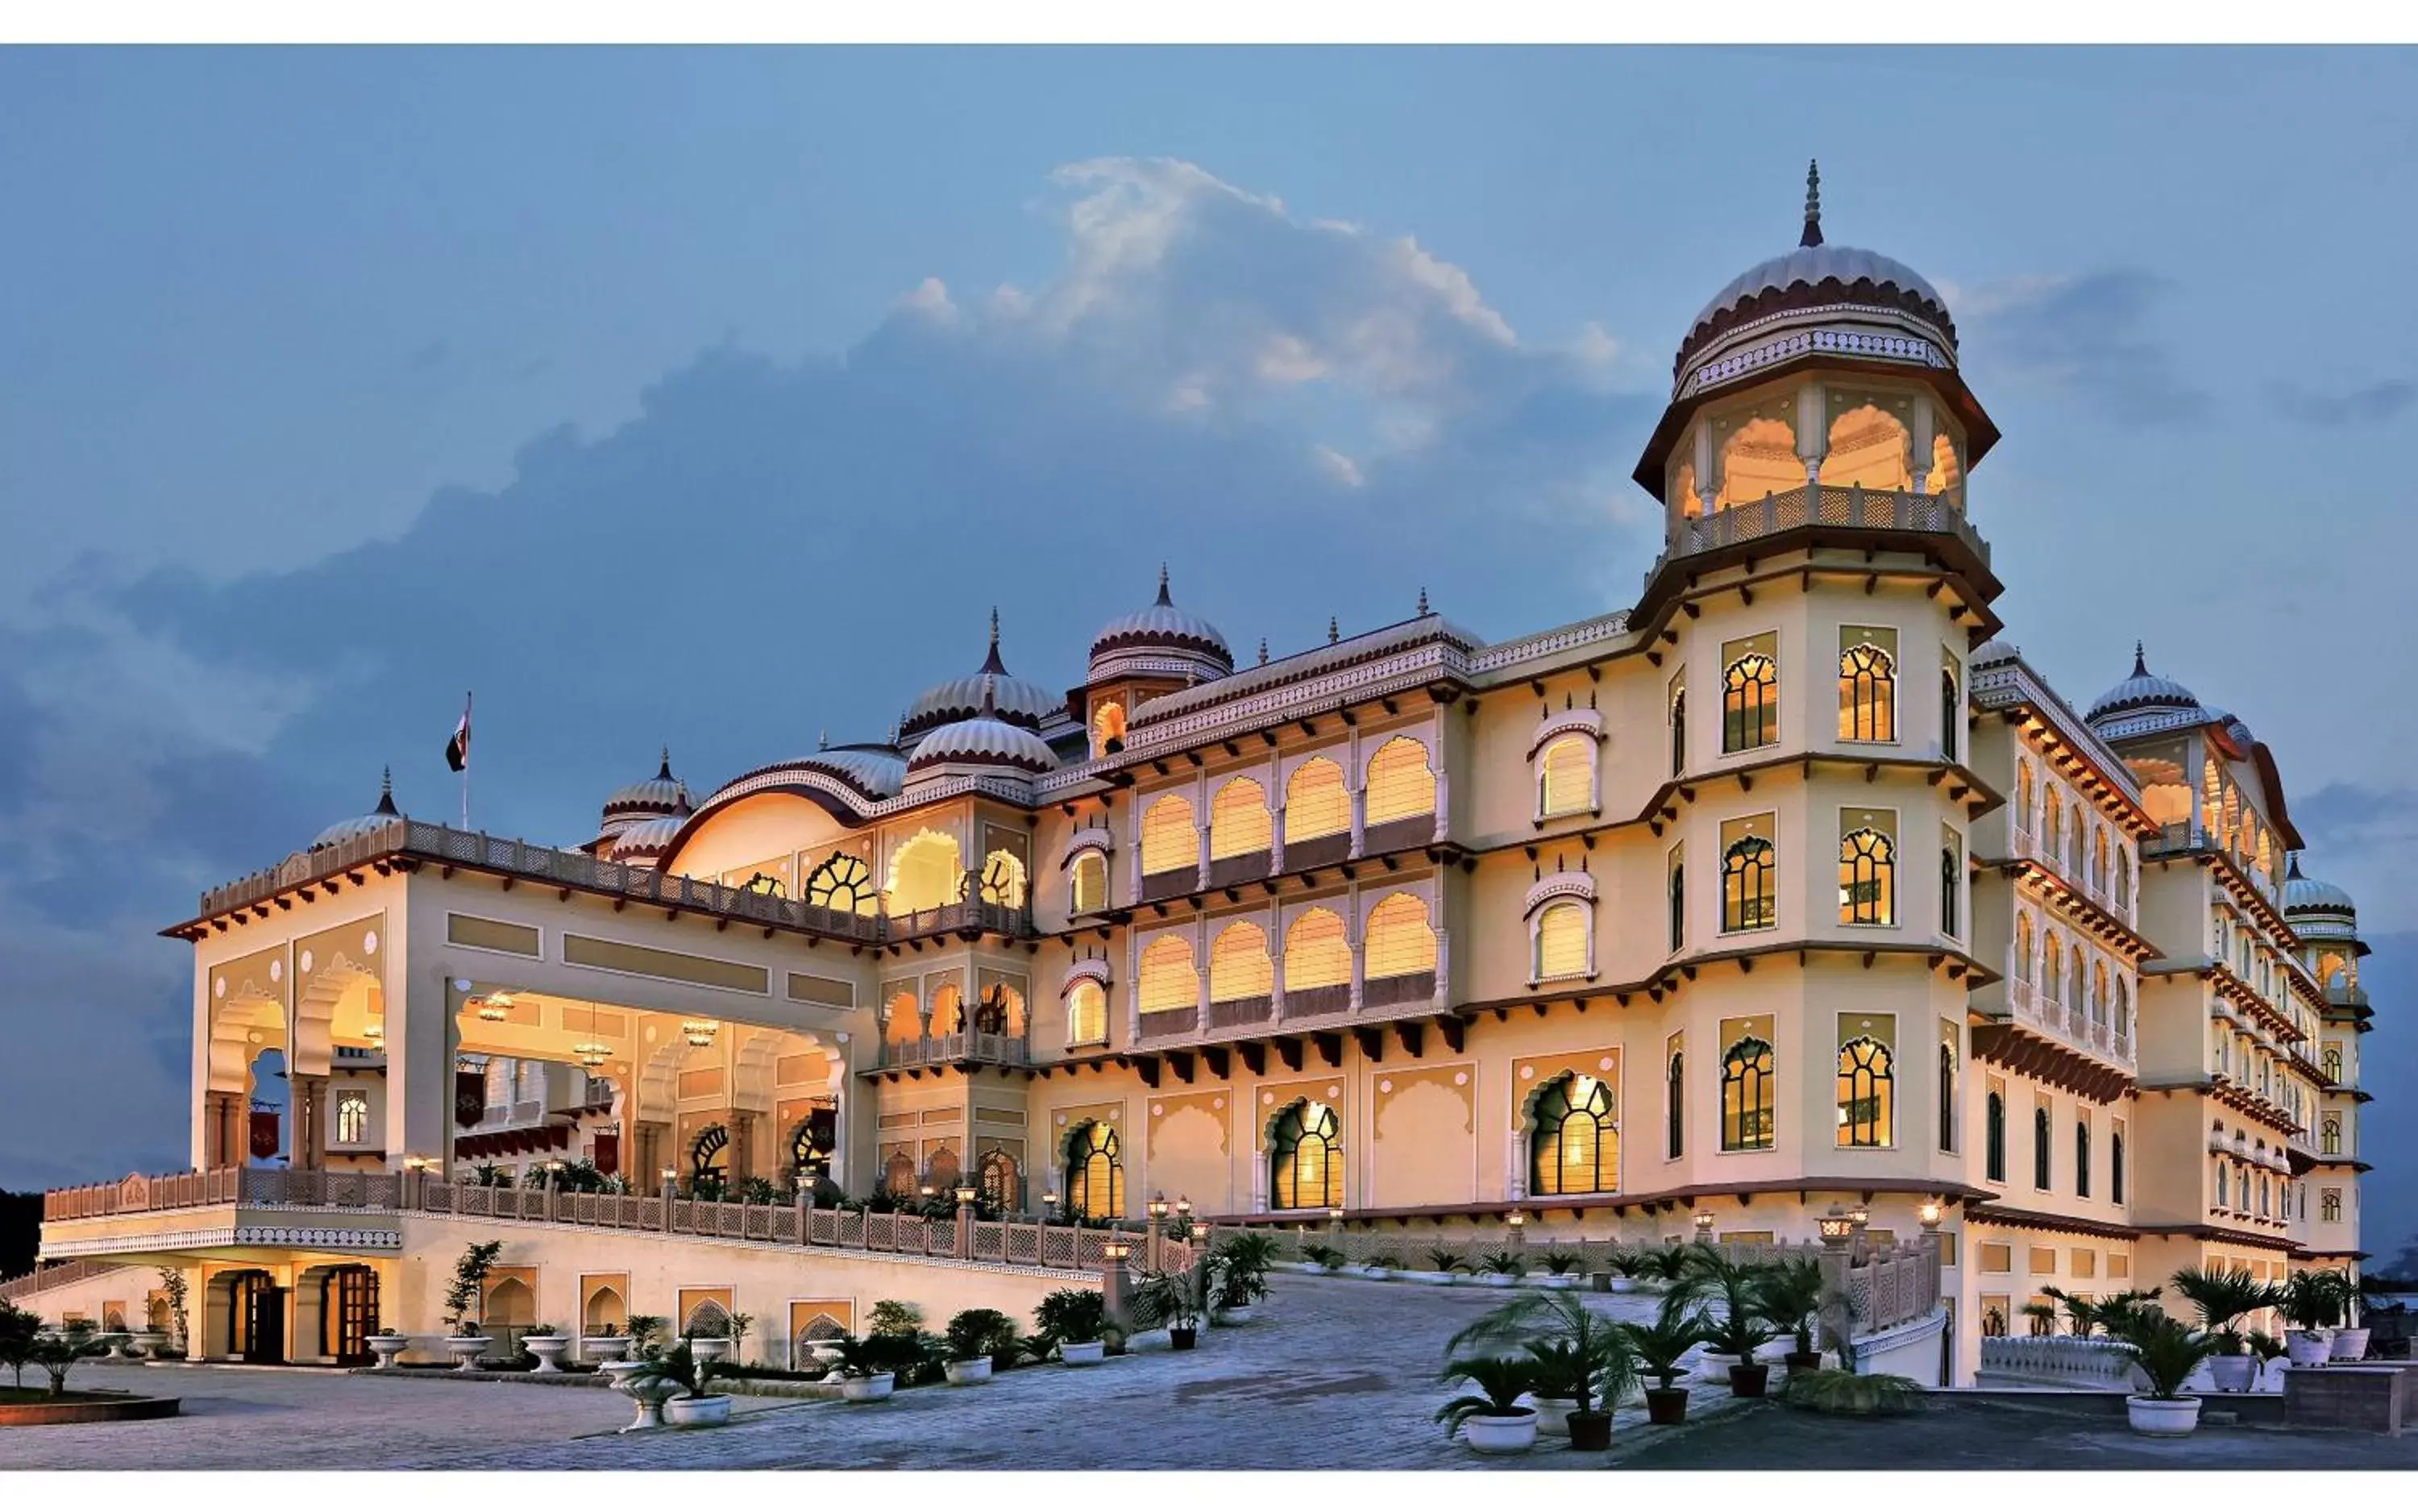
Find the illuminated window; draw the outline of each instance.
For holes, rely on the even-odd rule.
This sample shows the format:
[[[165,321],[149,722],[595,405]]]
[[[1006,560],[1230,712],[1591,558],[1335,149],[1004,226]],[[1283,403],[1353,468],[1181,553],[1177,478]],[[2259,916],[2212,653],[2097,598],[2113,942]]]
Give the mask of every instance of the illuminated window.
[[[1365,976],[1372,980],[1433,971],[1437,958],[1436,940],[1429,922],[1426,903],[1412,893],[1399,892],[1388,894],[1370,914],[1364,938]]]
[[[1538,982],[1590,974],[1590,910],[1586,903],[1564,898],[1548,905],[1539,913],[1533,927],[1533,978]]]
[[[1771,655],[1756,651],[1734,662],[1725,668],[1723,687],[1723,753],[1735,753],[1774,743],[1778,741],[1777,663]]]
[[[1278,1121],[1272,1132],[1270,1205],[1277,1210],[1334,1209],[1344,1204],[1344,1184],[1339,1123],[1333,1108],[1320,1102],[1305,1102],[1289,1108]]]
[[[1351,802],[1340,767],[1324,757],[1313,757],[1293,771],[1286,785],[1285,826],[1288,842],[1307,840],[1348,832],[1351,826]]]
[[[1112,699],[1104,701],[1095,708],[1092,721],[1093,755],[1096,756],[1121,752],[1127,728],[1126,711],[1122,702]]]
[[[1596,805],[1596,745],[1591,736],[1573,734],[1555,738],[1542,752],[1539,769],[1539,817],[1548,817],[1591,811]]]
[[[879,902],[870,868],[863,858],[851,852],[838,852],[829,858],[808,877],[805,900],[809,905],[835,911],[868,916],[878,911]]]
[[[1069,867],[1070,911],[1079,914],[1099,911],[1107,908],[1108,870],[1106,858],[1099,850],[1086,848],[1075,857]]]
[[[1268,997],[1273,991],[1273,968],[1268,952],[1265,934],[1258,924],[1247,921],[1234,923],[1218,933],[1212,945],[1210,967],[1210,1000],[1220,1002]]]
[[[1670,730],[1670,771],[1673,776],[1680,775],[1686,770],[1686,692],[1683,672],[1672,680],[1668,703],[1668,720]]]
[[[1240,776],[1224,784],[1213,798],[1211,811],[1211,856],[1215,860],[1270,850],[1272,842],[1272,817],[1267,807],[1265,791],[1256,780]]]
[[[2061,796],[2054,786],[2044,783],[2043,816],[2040,843],[2043,852],[2053,859],[2058,857],[2062,851],[2063,807]]]
[[[2329,1188],[2321,1190],[2319,1212],[2321,1221],[2332,1223],[2341,1221],[2343,1214],[2342,1193],[2337,1189]]]
[[[931,1032],[938,1034],[960,1033],[966,1027],[962,1021],[963,992],[955,982],[942,984],[932,991],[930,999],[930,1017]]]
[[[913,1042],[924,1034],[919,998],[911,985],[893,991],[886,1000],[884,1017],[885,1040],[892,1044]]]
[[[369,1098],[366,1091],[339,1091],[335,1098],[336,1142],[348,1145],[365,1142],[369,1138],[370,1117]]]
[[[1893,1142],[1893,1058],[1888,1047],[1874,1038],[1863,1036],[1849,1040],[1839,1051],[1837,1071],[1838,1144],[1842,1147],[1882,1147]]]
[[[1839,865],[1840,920],[1841,924],[1887,924],[1894,923],[1894,877],[1893,846],[1889,836],[1868,826],[1851,831],[1842,838]]]
[[[2034,932],[2029,914],[2018,912],[2015,923],[2013,951],[2012,966],[2015,980],[2027,983],[2032,981],[2034,974]]]
[[[1896,739],[1894,718],[1894,661],[1883,649],[1867,642],[1849,647],[1841,656],[1839,694],[1839,738],[1845,741],[1891,742]]]
[[[1351,978],[1351,955],[1341,917],[1324,908],[1312,908],[1296,918],[1286,932],[1284,956],[1284,985],[1289,992],[1348,984]]]
[[[1592,1077],[1571,1076],[1556,1079],[1539,1095],[1531,1142],[1531,1196],[1585,1195],[1618,1191],[1619,1135],[1610,1086]]]
[[[1199,839],[1191,805],[1182,796],[1166,795],[1154,802],[1144,814],[1141,845],[1141,863],[1145,876],[1197,869],[1199,863]]]
[[[1798,454],[1792,418],[1797,408],[1793,396],[1780,396],[1739,415],[1716,418],[1714,424],[1718,449],[1720,478],[1714,507],[1717,511],[1761,503],[1768,496],[1804,488],[1807,466]]]
[[[1197,1006],[1200,985],[1190,940],[1182,934],[1164,934],[1150,942],[1141,955],[1138,1003],[1140,1012],[1150,1013]]]
[[[1012,909],[1022,908],[1028,896],[1029,881],[1025,863],[1007,849],[993,850],[986,857],[981,884],[981,900],[998,906]]]
[[[2052,1003],[2063,1001],[2061,982],[2063,964],[2063,948],[2059,938],[2052,931],[2046,936],[2040,985],[2044,998]]]
[[[1093,978],[1079,979],[1067,995],[1066,1005],[1067,1021],[1066,1037],[1069,1046],[1105,1043],[1108,1038],[1107,999],[1101,985]]]
[[[1023,1198],[1020,1175],[1016,1158],[1003,1150],[993,1148],[983,1156],[979,1169],[979,1191],[984,1201],[990,1210],[1002,1214],[1013,1213],[1023,1205]]]
[[[1065,1188],[1068,1214],[1080,1217],[1097,1219],[1122,1217],[1125,1210],[1125,1183],[1116,1130],[1104,1123],[1092,1121],[1075,1131],[1068,1140]]]
[[[1776,852],[1768,839],[1749,834],[1726,846],[1723,860],[1723,931],[1728,932],[1766,927],[1776,924]]]
[[[1818,480],[1826,488],[1846,489],[1852,486],[1896,492],[1909,491],[1912,486],[1911,437],[1904,421],[1889,408],[1892,395],[1843,393],[1833,389],[1828,399],[1831,417]],[[1896,397],[1895,405],[1903,409],[1905,400]]]
[[[1737,1041],[1725,1051],[1722,1067],[1722,1146],[1724,1150],[1768,1150],[1773,1148],[1773,1052],[1768,1042],[1751,1037]]]
[[[1683,1037],[1675,1033],[1667,1043],[1665,1089],[1666,1106],[1666,1158],[1676,1160],[1684,1153],[1685,1084]]]
[[[2018,831],[2028,834],[2032,830],[2034,790],[2028,763],[2018,762],[2014,794],[2015,805],[2014,824]]]
[[[691,1179],[727,1176],[728,1164],[727,1152],[729,1138],[726,1127],[720,1123],[712,1123],[705,1127],[695,1139],[690,1150]]]
[[[889,912],[894,916],[938,909],[962,898],[965,878],[957,842],[954,836],[926,831],[919,832],[897,850],[892,861],[889,890]]]
[[[1669,853],[1667,863],[1666,893],[1668,950],[1676,953],[1685,945],[1686,899],[1683,847],[1675,846]]]
[[[1367,823],[1373,825],[1398,819],[1433,814],[1435,804],[1435,780],[1429,765],[1427,749],[1416,741],[1399,736],[1384,744],[1370,759],[1367,771]]]

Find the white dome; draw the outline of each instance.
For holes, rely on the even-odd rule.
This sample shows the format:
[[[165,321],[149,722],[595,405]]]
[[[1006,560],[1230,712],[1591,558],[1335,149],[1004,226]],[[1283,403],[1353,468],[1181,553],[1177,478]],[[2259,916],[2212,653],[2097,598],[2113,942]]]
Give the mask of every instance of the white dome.
[[[888,749],[859,747],[823,751],[797,762],[798,766],[836,775],[870,799],[878,800],[896,796],[903,784],[907,764]]]
[[[665,816],[631,825],[615,838],[610,859],[616,862],[641,864],[652,864],[667,851],[685,820],[685,816]]]
[[[390,769],[382,781],[381,795],[375,807],[370,813],[339,821],[326,828],[314,838],[309,848],[315,850],[377,832],[393,820],[403,817],[391,799]]]
[[[2192,692],[2178,681],[2148,671],[2142,646],[2136,642],[2135,665],[2128,677],[2092,701],[2085,718],[2094,725],[2127,715],[2188,713],[2199,717],[2223,717],[2221,710],[2206,710]]]
[[[1035,730],[1052,714],[1064,712],[1064,698],[1039,685],[1009,675],[1000,654],[998,615],[993,610],[988,652],[984,664],[971,676],[953,679],[926,690],[911,702],[898,727],[898,739],[902,744],[950,723],[971,718],[981,710],[987,690],[992,699],[996,718]]]
[[[943,765],[1008,767],[1033,774],[1053,770],[1059,765],[1054,750],[1036,734],[995,716],[990,688],[985,687],[980,713],[975,716],[941,726],[917,742],[906,765],[910,774]]]
[[[1895,290],[1931,306],[1942,320],[1949,314],[1944,300],[1923,276],[1895,259],[1870,250],[1816,242],[1762,261],[1737,277],[1706,303],[1690,326],[1691,335],[1737,305],[1752,302],[1765,294],[1783,293],[1799,285],[1817,291],[1826,283],[1840,284],[1844,293],[1859,283],[1869,284],[1874,291]],[[1850,291],[1845,297],[1852,302],[1857,297]],[[1810,233],[1819,236],[1817,222]]]
[[[1090,649],[1089,681],[1095,683],[1134,671],[1181,671],[1200,681],[1230,675],[1234,667],[1231,649],[1221,632],[1211,621],[1172,605],[1166,569],[1162,567],[1156,598],[1151,605],[1110,621],[1096,636]]]
[[[2290,914],[2314,913],[2337,913],[2355,920],[2355,902],[2346,891],[2335,885],[2303,876],[2296,852],[2289,861],[2284,893],[2286,913]]]
[[[659,771],[653,777],[626,785],[610,795],[604,805],[603,814],[607,819],[629,815],[657,816],[687,811],[690,802],[685,786],[674,776],[668,765],[667,748],[663,755]]]

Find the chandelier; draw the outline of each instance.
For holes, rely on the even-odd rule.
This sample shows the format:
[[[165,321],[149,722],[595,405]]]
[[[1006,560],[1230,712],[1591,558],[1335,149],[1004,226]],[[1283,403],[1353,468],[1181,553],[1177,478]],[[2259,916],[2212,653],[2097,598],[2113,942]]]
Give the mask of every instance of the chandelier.
[[[706,1047],[712,1044],[719,1028],[718,1022],[709,1020],[688,1020],[681,1023],[681,1032],[692,1046]]]
[[[375,1044],[382,1044],[385,1034],[383,1020],[369,1021],[363,1031],[364,1037]]]
[[[508,1017],[513,1002],[509,994],[496,993],[476,999],[478,1017],[488,1022],[502,1022]]]
[[[590,1039],[573,1046],[573,1052],[582,1065],[591,1069],[604,1065],[608,1058],[609,1046]]]

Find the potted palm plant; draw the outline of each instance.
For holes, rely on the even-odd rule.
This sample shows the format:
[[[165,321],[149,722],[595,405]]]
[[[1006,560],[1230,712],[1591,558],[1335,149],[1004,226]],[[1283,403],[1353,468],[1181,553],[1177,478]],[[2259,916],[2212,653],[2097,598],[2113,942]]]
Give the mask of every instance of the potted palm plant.
[[[1448,1286],[1455,1284],[1462,1275],[1468,1271],[1468,1260],[1459,1250],[1443,1247],[1431,1247],[1425,1256],[1431,1270],[1420,1277],[1429,1284]]]
[[[2028,1321],[2030,1337],[2049,1337],[2054,1332],[2058,1310],[2055,1303],[2042,1302],[2026,1302],[2019,1310]]]
[[[1477,1278],[1481,1284],[1500,1288],[1514,1286],[1524,1274],[1526,1267],[1520,1256],[1508,1250],[1498,1250],[1486,1255],[1480,1260]]]
[[[2253,1370],[2253,1388],[2262,1382],[2266,1372],[2275,1360],[2286,1355],[2286,1345],[2282,1339],[2259,1330],[2249,1330],[2245,1336],[2246,1346],[2256,1362]]]
[[[1537,1263],[1546,1274],[1541,1276],[1531,1275],[1530,1284],[1554,1290],[1572,1289],[1579,1283],[1577,1273],[1582,1263],[1581,1256],[1558,1247],[1548,1247],[1538,1257]]]
[[[1100,1292],[1076,1288],[1056,1290],[1045,1296],[1035,1311],[1035,1321],[1043,1336],[1054,1342],[1061,1361],[1070,1367],[1086,1367],[1100,1364],[1105,1355],[1106,1336],[1109,1330],[1104,1299]]]
[[[903,1336],[847,1336],[834,1342],[833,1352],[837,1357],[829,1373],[840,1385],[844,1401],[860,1404],[888,1399],[894,1394],[901,1351],[897,1342]]]
[[[541,1323],[524,1331],[521,1344],[537,1361],[533,1374],[561,1374],[561,1360],[571,1342],[570,1338],[552,1323]]]
[[[995,1358],[1003,1350],[1013,1348],[1016,1331],[1013,1321],[997,1309],[978,1308],[960,1311],[950,1320],[944,1334],[947,1361],[945,1371],[948,1383],[955,1387],[988,1382],[993,1376]]]
[[[1767,1320],[1790,1335],[1794,1346],[1784,1360],[1790,1377],[1820,1370],[1823,1353],[1815,1347],[1814,1334],[1825,1293],[1819,1263],[1810,1259],[1798,1258],[1780,1260],[1763,1269],[1754,1278],[1758,1306]]]
[[[2213,1384],[2221,1392],[2248,1391],[2257,1364],[2238,1325],[2243,1317],[2277,1304],[2276,1289],[2268,1283],[2252,1279],[2245,1272],[2193,1267],[2175,1272],[2170,1281],[2178,1293],[2196,1309],[2202,1330],[2210,1335],[2215,1343],[2210,1364]]]
[[[1317,1269],[1330,1274],[1340,1271],[1347,1262],[1348,1257],[1339,1248],[1321,1243],[1304,1243],[1300,1247],[1305,1261]]]
[[[644,1375],[679,1389],[662,1401],[663,1421],[674,1428],[718,1426],[728,1422],[733,1400],[727,1395],[709,1392],[708,1385],[726,1369],[723,1360],[699,1356],[693,1351],[690,1340],[685,1340],[645,1362]]]
[[[2128,1340],[2136,1352],[2136,1366],[2149,1382],[2149,1393],[2127,1397],[2128,1418],[2134,1431],[2150,1436],[2172,1437],[2188,1435],[2196,1428],[2200,1407],[2199,1397],[2184,1395],[2183,1385],[2201,1362],[2215,1353],[2215,1338],[2164,1314],[2143,1314],[2131,1324]]]
[[[1361,1273],[1370,1279],[1383,1281],[1391,1279],[1399,1267],[1398,1259],[1390,1253],[1370,1253],[1364,1258],[1360,1267]]]
[[[731,1335],[731,1320],[716,1312],[710,1312],[705,1316],[692,1319],[688,1327],[683,1332],[682,1338],[695,1355],[705,1360],[717,1363],[730,1358],[736,1343]]]
[[[1211,1321],[1217,1326],[1238,1326],[1250,1321],[1254,1306],[1267,1296],[1266,1275],[1274,1260],[1276,1245],[1270,1235],[1247,1231],[1229,1235],[1213,1248],[1210,1259],[1213,1275]]]
[[[1527,1356],[1538,1432],[1569,1437],[1574,1449],[1600,1451],[1609,1448],[1614,1407],[1637,1382],[1637,1357],[1627,1334],[1610,1318],[1596,1311],[1575,1293],[1557,1291],[1521,1297],[1496,1307],[1461,1331],[1447,1345],[1447,1354],[1516,1347]]]
[[[2322,1272],[2304,1270],[2289,1275],[2277,1301],[2277,1310],[2292,1328],[2286,1333],[2288,1360],[2293,1367],[2313,1367],[2326,1364],[2331,1354],[2331,1343],[2326,1332],[2340,1320],[2339,1300]]]
[[[2332,1269],[2322,1273],[2325,1285],[2337,1303],[2339,1325],[2332,1337],[2330,1359],[2341,1362],[2355,1362],[2365,1358],[2371,1331],[2359,1322],[2360,1291],[2345,1269]]]
[[[1767,1394],[1769,1367],[1753,1359],[1756,1351],[1779,1336],[1763,1313],[1759,1268],[1735,1260],[1708,1245],[1690,1249],[1679,1278],[1673,1286],[1669,1298],[1678,1306],[1706,1307],[1706,1367],[1725,1368],[1734,1395],[1742,1397],[1762,1397]],[[1712,1317],[1709,1306],[1718,1304],[1719,1318]]]
[[[1684,1357],[1705,1340],[1701,1315],[1666,1303],[1652,1324],[1628,1323],[1623,1326],[1640,1371],[1657,1382],[1644,1391],[1649,1424],[1672,1427],[1684,1421],[1690,1393],[1676,1382],[1684,1368]]]
[[[1646,1252],[1624,1246],[1615,1248],[1607,1259],[1612,1275],[1610,1291],[1619,1294],[1634,1293],[1650,1260]]]
[[[1436,1411],[1435,1419],[1446,1426],[1448,1437],[1458,1433],[1476,1453],[1497,1455],[1524,1454],[1534,1446],[1538,1432],[1536,1409],[1519,1401],[1533,1386],[1533,1372],[1526,1359],[1483,1355],[1451,1361],[1439,1376],[1443,1384],[1464,1383],[1476,1389],[1452,1398]]]

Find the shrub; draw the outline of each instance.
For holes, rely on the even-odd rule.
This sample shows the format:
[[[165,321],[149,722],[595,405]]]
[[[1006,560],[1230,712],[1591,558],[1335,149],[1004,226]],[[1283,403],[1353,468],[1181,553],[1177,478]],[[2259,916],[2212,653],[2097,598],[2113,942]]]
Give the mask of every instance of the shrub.
[[[893,1300],[883,1300],[877,1303],[871,1310],[868,1321],[868,1332],[877,1335],[912,1335],[920,1331],[923,1321],[922,1309],[917,1305]]]
[[[479,1332],[477,1317],[482,1310],[484,1283],[503,1245],[500,1241],[468,1245],[456,1262],[452,1279],[443,1299],[444,1316],[449,1330],[457,1336],[471,1336]]]
[[[987,1307],[962,1310],[949,1321],[944,1336],[948,1358],[954,1362],[968,1362],[987,1357],[996,1363],[1002,1354],[1014,1352],[1017,1335],[1015,1322],[1002,1312]]]
[[[1434,1420],[1446,1425],[1448,1437],[1458,1434],[1468,1418],[1475,1415],[1507,1416],[1527,1410],[1517,1399],[1535,1386],[1534,1364],[1526,1359],[1487,1355],[1450,1361],[1439,1377],[1445,1384],[1466,1383],[1477,1389],[1453,1397],[1435,1412]]]
[[[2200,1363],[2218,1352],[2214,1336],[2193,1329],[2180,1321],[2162,1314],[2145,1316],[2133,1327],[2129,1340],[2136,1351],[2136,1364],[2150,1382],[2150,1397],[2159,1400],[2180,1400],[2184,1383]]]
[[[1636,1385],[1638,1356],[1629,1335],[1607,1315],[1597,1312],[1573,1292],[1554,1291],[1517,1298],[1492,1309],[1457,1334],[1446,1345],[1447,1355],[1475,1351],[1523,1352],[1530,1367],[1531,1387],[1538,1396],[1574,1398],[1579,1411],[1609,1411]]]
[[[1790,1406],[1829,1415],[1859,1416],[1892,1415],[1919,1410],[1924,1390],[1909,1377],[1887,1374],[1860,1375],[1844,1370],[1824,1369],[1804,1373],[1790,1372],[1783,1392],[1783,1400]]]
[[[1301,1245],[1303,1257],[1311,1262],[1330,1271],[1337,1270],[1346,1263],[1347,1258],[1341,1250],[1320,1243],[1308,1243]]]
[[[1621,1324],[1643,1374],[1656,1378],[1660,1389],[1672,1390],[1683,1367],[1683,1356],[1706,1339],[1703,1316],[1683,1304],[1675,1306],[1667,1300],[1653,1324]]]
[[[1100,1292],[1079,1287],[1056,1290],[1045,1296],[1033,1315],[1041,1336],[1053,1347],[1068,1343],[1082,1344],[1101,1341],[1108,1331],[1105,1300]]]
[[[1482,1258],[1479,1267],[1484,1274],[1520,1276],[1525,1274],[1526,1264],[1520,1257],[1508,1250],[1491,1252]]]
[[[1549,1248],[1540,1255],[1539,1262],[1549,1274],[1555,1275],[1566,1275],[1578,1269],[1582,1262],[1580,1256],[1572,1252],[1556,1248]]]
[[[1469,1271],[1470,1267],[1465,1256],[1457,1250],[1434,1246],[1427,1251],[1426,1256],[1431,1270],[1443,1274]]]
[[[1247,1306],[1267,1296],[1266,1275],[1276,1255],[1276,1241],[1264,1233],[1247,1231],[1229,1235],[1213,1247],[1210,1261],[1216,1280],[1215,1306],[1222,1309]]]

